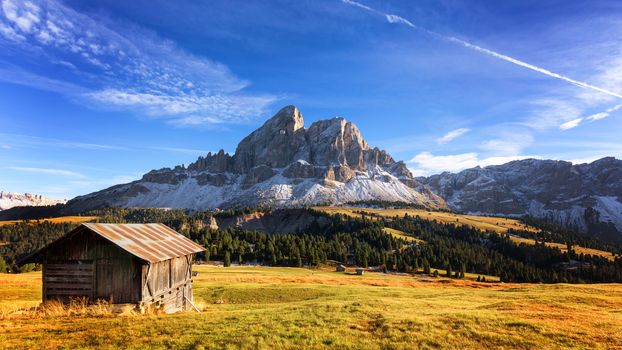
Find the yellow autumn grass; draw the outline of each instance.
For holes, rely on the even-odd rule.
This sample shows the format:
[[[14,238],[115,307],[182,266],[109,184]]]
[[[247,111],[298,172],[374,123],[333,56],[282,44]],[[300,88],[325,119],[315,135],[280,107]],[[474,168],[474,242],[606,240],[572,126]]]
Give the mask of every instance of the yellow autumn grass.
[[[0,318],[0,348],[21,349],[116,349],[120,348],[145,349],[454,349],[617,349],[622,342],[622,284],[592,285],[543,285],[486,283],[371,273],[359,276],[330,271],[293,268],[195,266],[199,274],[195,279],[194,295],[203,312],[184,312],[173,315],[97,316],[86,313],[71,315],[61,313],[34,317],[26,316]],[[14,304],[32,304],[32,294],[40,293],[40,285],[32,284],[41,274],[29,273],[15,278],[0,274],[0,284],[12,290]]]
[[[494,231],[500,233],[505,233],[509,229],[517,229],[537,232],[537,229],[523,223],[519,220],[508,218],[459,214],[449,212],[431,211],[419,209],[385,209],[363,208],[344,206],[320,206],[313,209],[332,214],[343,214],[354,217],[359,217],[363,216],[355,211],[360,211],[384,217],[404,216],[406,213],[410,216],[418,216],[424,219],[437,221],[443,223],[467,225],[482,230]]]
[[[405,240],[408,242],[412,242],[421,244],[426,242],[424,241],[397,229],[389,228],[383,228],[386,233],[391,235],[397,238],[400,238]]]
[[[92,221],[98,218],[97,216],[63,216],[61,217],[50,218],[35,220],[12,220],[0,221],[0,226],[14,224],[24,222],[37,223],[41,222],[62,223],[80,223]]]

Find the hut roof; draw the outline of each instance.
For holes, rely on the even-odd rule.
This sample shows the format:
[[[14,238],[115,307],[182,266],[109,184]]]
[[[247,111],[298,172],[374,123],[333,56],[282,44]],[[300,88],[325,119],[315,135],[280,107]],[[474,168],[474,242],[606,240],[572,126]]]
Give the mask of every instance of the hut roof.
[[[204,251],[204,248],[191,240],[163,224],[106,224],[84,223],[84,226],[122,248],[131,254],[149,262],[153,263]]]
[[[28,257],[29,261],[51,245],[55,244],[85,228],[95,233],[116,245],[122,249],[135,256],[150,263],[154,263],[178,257],[200,252],[206,249],[165,225],[160,223],[140,224],[108,224],[84,223],[56,241],[40,250],[40,251]]]

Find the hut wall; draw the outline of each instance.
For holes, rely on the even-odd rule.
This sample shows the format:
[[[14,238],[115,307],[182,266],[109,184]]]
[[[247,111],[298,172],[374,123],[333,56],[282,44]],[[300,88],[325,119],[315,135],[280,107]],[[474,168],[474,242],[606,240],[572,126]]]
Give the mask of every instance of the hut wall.
[[[52,247],[44,252],[43,259],[43,300],[57,299],[65,301],[72,297],[86,297],[92,300],[99,299],[110,300],[115,303],[135,303],[140,301],[141,288],[140,283],[140,270],[141,262],[128,253],[93,233],[89,232],[73,235],[62,241],[62,243]]]
[[[188,255],[148,265],[143,266],[143,283],[142,297],[143,305],[147,305],[156,304],[160,306],[167,312],[176,312],[190,307],[188,300],[192,301],[192,256]]]

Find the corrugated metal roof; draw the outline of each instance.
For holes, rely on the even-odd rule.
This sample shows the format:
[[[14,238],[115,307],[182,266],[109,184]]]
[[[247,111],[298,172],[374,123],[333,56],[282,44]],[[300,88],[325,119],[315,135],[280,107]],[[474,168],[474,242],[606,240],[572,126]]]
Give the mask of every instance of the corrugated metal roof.
[[[163,224],[109,224],[83,223],[82,225],[117,245],[131,254],[149,262],[153,263],[204,251],[206,249],[191,240]]]

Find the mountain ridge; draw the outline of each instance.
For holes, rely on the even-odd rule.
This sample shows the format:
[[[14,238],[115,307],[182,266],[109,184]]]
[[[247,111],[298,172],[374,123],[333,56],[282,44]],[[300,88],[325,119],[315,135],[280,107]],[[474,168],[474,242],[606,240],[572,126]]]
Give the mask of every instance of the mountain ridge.
[[[622,161],[612,157],[604,157],[591,163],[575,164],[565,161],[532,159],[518,160],[503,164],[466,169],[457,173],[447,172],[417,179],[424,187],[444,198],[451,209],[469,214],[512,216],[530,216],[573,228],[578,231],[592,234],[603,238],[620,240],[622,229]]]
[[[64,199],[56,199],[50,198],[44,195],[35,194],[29,193],[20,193],[4,191],[0,191],[0,211],[9,209],[14,207],[25,206],[46,206],[59,204],[63,204],[68,201]]]
[[[75,198],[67,203],[67,211],[81,211],[109,206],[134,207],[169,207],[202,210],[248,206],[295,207],[322,204],[336,204],[357,201],[377,199],[415,203],[434,208],[445,208],[444,201],[420,185],[402,161],[395,161],[386,151],[370,147],[364,139],[357,126],[341,117],[317,121],[305,129],[302,115],[296,106],[290,105],[283,108],[260,127],[240,141],[233,156],[224,152],[210,153],[185,167],[181,166],[150,171],[139,180]]]

